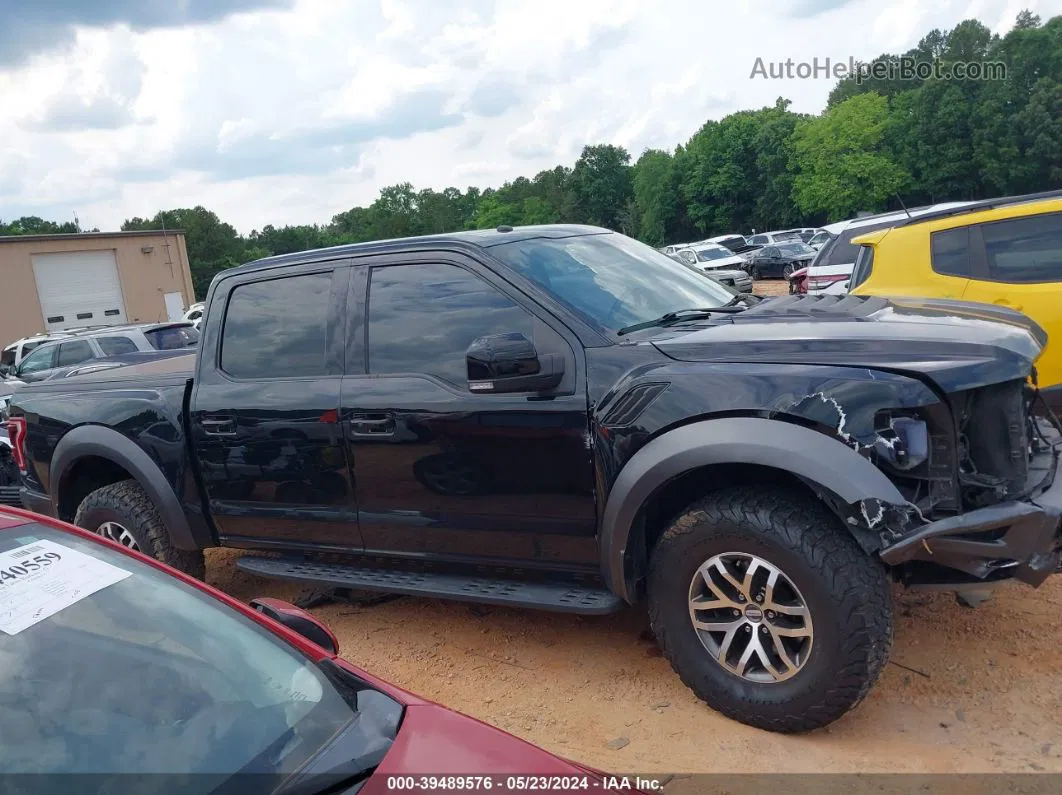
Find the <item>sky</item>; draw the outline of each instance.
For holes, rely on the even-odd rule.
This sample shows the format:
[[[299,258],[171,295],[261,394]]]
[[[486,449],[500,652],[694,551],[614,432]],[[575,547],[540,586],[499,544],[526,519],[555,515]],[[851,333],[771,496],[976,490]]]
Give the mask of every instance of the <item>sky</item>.
[[[863,59],[906,50],[933,28],[946,29],[971,16],[1004,34],[1024,7],[1046,18],[1062,12],[1062,0],[627,0],[93,0],[0,0],[0,220],[30,214],[112,231],[130,216],[147,217],[164,208],[204,205],[244,233],[268,224],[326,223],[336,213],[373,201],[382,186],[409,181],[417,188],[488,187],[559,164],[572,165],[586,143],[622,144],[635,158],[648,147],[671,149],[687,141],[705,121],[787,97],[798,112],[819,113],[835,80],[824,78],[776,80],[753,77],[754,62]]]

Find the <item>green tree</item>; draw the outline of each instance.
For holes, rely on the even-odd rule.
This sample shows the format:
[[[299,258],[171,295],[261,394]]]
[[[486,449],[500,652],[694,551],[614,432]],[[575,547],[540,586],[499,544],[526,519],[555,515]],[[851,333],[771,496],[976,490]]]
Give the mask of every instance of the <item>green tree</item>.
[[[575,200],[575,207],[580,217],[573,220],[618,230],[621,226],[621,216],[633,195],[629,152],[621,147],[604,144],[584,147],[571,175],[570,181]]]
[[[644,242],[657,246],[667,243],[674,228],[679,209],[680,200],[678,178],[673,156],[668,152],[650,149],[645,151],[635,164],[633,171],[633,190],[638,219],[638,237]]]
[[[790,170],[794,129],[802,117],[788,111],[789,101],[780,97],[773,106],[754,111],[741,111],[730,115],[717,122],[709,121],[691,139],[681,157],[676,152],[676,164],[681,164],[681,185],[688,215],[700,230],[707,233],[725,233],[748,229],[787,226],[798,221],[791,199],[793,175]]]
[[[24,216],[7,223],[0,220],[0,236],[14,236],[44,234],[61,234],[76,233],[80,231],[75,223],[71,221],[60,223],[45,220],[36,216]]]
[[[190,269],[196,294],[203,297],[214,276],[222,270],[241,264],[244,260],[245,242],[230,224],[222,222],[216,214],[201,206],[161,211],[150,219],[135,218],[125,221],[121,227],[123,231],[151,229],[182,230],[185,234]]]
[[[795,128],[793,164],[797,172],[794,180],[793,197],[799,209],[806,214],[824,213],[831,221],[845,218],[865,210],[878,210],[909,181],[910,175],[895,161],[883,145],[888,119],[888,104],[885,98],[875,94],[861,94],[851,98],[815,118],[801,121]]]
[[[494,191],[484,195],[478,204],[474,220],[475,228],[483,229],[494,228],[504,225],[514,226],[520,224],[520,208],[515,204],[503,202]]]

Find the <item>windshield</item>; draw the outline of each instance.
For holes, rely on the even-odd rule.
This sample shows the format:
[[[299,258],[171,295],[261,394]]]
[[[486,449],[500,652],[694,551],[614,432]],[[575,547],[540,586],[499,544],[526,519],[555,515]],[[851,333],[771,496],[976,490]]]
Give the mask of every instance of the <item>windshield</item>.
[[[371,728],[379,699],[400,710],[393,700],[350,675],[350,692],[345,682],[261,626],[196,589],[156,569],[99,544],[33,524],[0,532],[0,707],[0,768],[6,773],[259,773],[284,776],[299,769],[346,727],[356,727],[365,746],[381,739]]]
[[[772,236],[775,242],[780,242],[794,240],[801,240],[801,235],[799,231],[787,231],[785,232],[776,233]]]
[[[700,249],[696,251],[699,261],[707,261],[730,258],[734,255],[731,251],[722,247],[713,247],[709,248]]]
[[[713,308],[722,306],[731,300],[733,294],[711,279],[706,278],[650,247],[618,233],[607,233],[556,239],[535,238],[491,247],[491,253],[538,285],[558,301],[596,328],[611,331],[659,317],[668,312],[690,308]]]
[[[801,255],[814,254],[816,251],[804,243],[795,243],[781,243],[778,247],[783,254],[796,255]]]

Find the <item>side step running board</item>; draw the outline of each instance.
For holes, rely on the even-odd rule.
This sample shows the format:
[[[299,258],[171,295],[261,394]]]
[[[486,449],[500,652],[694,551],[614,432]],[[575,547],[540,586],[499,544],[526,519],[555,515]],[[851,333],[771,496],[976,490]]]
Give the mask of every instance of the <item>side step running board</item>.
[[[375,568],[366,568],[311,561],[300,558],[271,558],[245,555],[237,561],[237,569],[264,577],[290,580],[308,584],[410,595],[581,614],[605,614],[615,612],[623,606],[622,599],[607,591],[562,583],[541,583],[435,573],[413,572]]]

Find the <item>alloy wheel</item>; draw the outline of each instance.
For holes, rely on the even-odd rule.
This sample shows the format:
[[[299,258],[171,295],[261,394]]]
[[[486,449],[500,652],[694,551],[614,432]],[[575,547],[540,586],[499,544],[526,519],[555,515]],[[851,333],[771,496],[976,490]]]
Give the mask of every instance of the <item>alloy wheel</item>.
[[[689,591],[689,613],[696,634],[713,659],[731,673],[751,682],[770,684],[787,680],[796,675],[808,662],[814,638],[811,614],[806,601],[791,579],[779,568],[757,555],[739,552],[730,552],[713,556],[699,567],[692,579]]]
[[[141,551],[133,535],[125,528],[116,522],[103,522],[97,529],[97,534],[128,548],[137,551]]]

